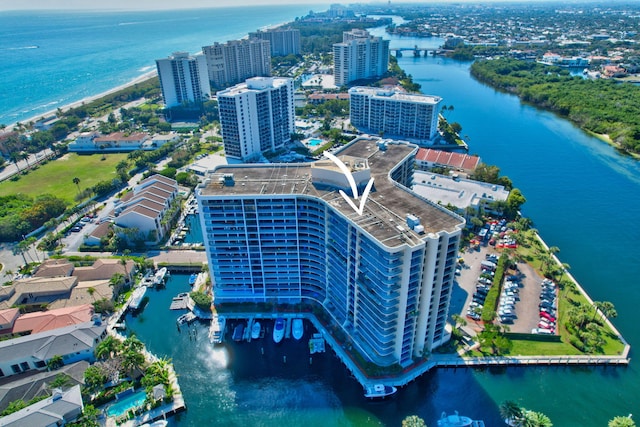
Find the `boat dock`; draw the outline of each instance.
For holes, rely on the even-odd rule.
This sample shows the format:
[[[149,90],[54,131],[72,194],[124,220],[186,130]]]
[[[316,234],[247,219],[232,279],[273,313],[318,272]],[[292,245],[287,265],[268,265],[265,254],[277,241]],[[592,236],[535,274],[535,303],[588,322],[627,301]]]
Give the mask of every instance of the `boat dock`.
[[[285,338],[288,339],[291,337],[291,332],[292,318],[288,317],[286,318],[285,319]]]
[[[188,304],[189,296],[187,293],[182,293],[174,297],[169,308],[171,310],[179,310],[186,309],[188,308]]]

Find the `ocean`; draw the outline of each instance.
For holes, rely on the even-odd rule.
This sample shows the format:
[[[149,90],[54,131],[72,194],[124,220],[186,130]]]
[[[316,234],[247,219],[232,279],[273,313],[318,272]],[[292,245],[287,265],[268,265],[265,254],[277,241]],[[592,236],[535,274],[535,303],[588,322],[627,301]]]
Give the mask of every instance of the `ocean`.
[[[178,314],[167,310],[172,296],[187,289],[187,276],[173,275],[165,291],[150,291],[150,302],[142,314],[126,321],[153,353],[173,359],[189,410],[170,423],[179,426],[278,426],[303,424],[311,426],[399,426],[404,416],[417,414],[433,427],[442,412],[456,411],[476,419],[483,419],[488,427],[502,426],[497,407],[507,398],[528,408],[548,414],[556,427],[604,427],[613,416],[639,412],[640,404],[640,372],[633,358],[629,368],[541,367],[474,370],[462,369],[434,370],[399,391],[395,400],[373,405],[363,400],[362,390],[331,352],[316,357],[310,365],[305,349],[288,342],[281,347],[265,346],[263,356],[259,342],[215,348],[206,340],[206,325],[193,324],[191,333],[175,328]],[[640,342],[640,333],[635,316],[640,300],[637,271],[640,254],[640,228],[634,223],[640,212],[640,163],[618,154],[615,150],[556,116],[522,104],[516,97],[487,88],[469,76],[469,64],[438,57],[418,58],[407,56],[400,58],[399,65],[421,85],[424,93],[442,96],[444,104],[456,106],[448,118],[461,124],[472,154],[479,154],[484,162],[499,166],[527,198],[523,210],[549,245],[560,247],[559,259],[571,265],[570,270],[594,300],[613,301],[619,314],[613,322],[633,347]],[[262,26],[287,21],[304,14],[310,7],[288,7],[135,13],[0,13],[0,54],[5,68],[0,71],[0,123],[10,123],[103,91],[133,79],[153,67],[153,60],[177,50],[197,51],[204,44],[236,38]],[[393,46],[437,46],[442,40],[387,37]]]
[[[86,97],[93,96],[129,82],[155,69],[155,60],[166,57],[176,51],[199,52],[203,46],[244,37],[250,32],[264,27],[292,21],[314,9],[318,11],[326,10],[326,6],[302,6],[289,5],[186,10],[131,12],[56,11],[0,12],[0,87],[0,124],[8,125],[35,117]]]

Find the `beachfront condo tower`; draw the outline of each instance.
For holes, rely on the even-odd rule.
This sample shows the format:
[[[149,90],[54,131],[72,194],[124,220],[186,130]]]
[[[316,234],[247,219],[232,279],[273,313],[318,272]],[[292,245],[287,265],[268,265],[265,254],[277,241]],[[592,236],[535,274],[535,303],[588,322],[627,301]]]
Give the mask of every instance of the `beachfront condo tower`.
[[[234,159],[247,160],[254,158],[265,152],[278,150],[291,140],[291,136],[295,129],[294,114],[294,91],[293,80],[288,78],[256,77],[217,93],[219,116],[226,156]]]
[[[300,31],[298,29],[286,28],[273,28],[249,33],[249,38],[255,38],[270,41],[270,51],[272,56],[286,56],[291,54],[295,55],[299,55],[301,51]]]
[[[222,89],[243,82],[248,78],[271,75],[271,61],[270,44],[268,40],[254,39],[232,40],[222,44],[217,42],[212,45],[203,47],[202,51],[206,58],[210,83],[213,88]]]
[[[372,87],[354,87],[349,89],[350,107],[350,121],[352,125],[362,132],[394,138],[427,141],[432,141],[438,133],[438,123],[442,97],[418,94],[411,94],[391,89],[384,89]]]
[[[380,37],[371,36],[366,30],[354,29],[343,33],[343,42],[339,43],[333,45],[335,85],[339,87],[356,80],[373,78],[382,76],[387,72],[389,60],[389,40],[385,40]]]
[[[209,82],[205,57],[202,55],[190,55],[186,52],[176,52],[170,57],[163,59],[156,60],[156,64],[165,106],[169,108],[176,106],[186,106],[192,104],[199,104],[209,99],[211,92]]]
[[[376,138],[358,138],[335,155],[348,170],[348,174],[331,159],[323,159],[312,163],[282,164],[225,165],[218,168],[196,189],[201,221],[216,304],[237,303],[304,304],[345,348],[356,348],[367,360],[380,366],[388,366],[398,363],[405,367],[411,366],[421,357],[449,339],[446,324],[461,234],[465,221],[457,215],[416,195],[410,190],[417,146],[406,143],[385,142]],[[353,204],[362,208],[361,212],[352,206],[354,193],[362,194],[373,178],[373,188],[362,206],[361,197]]]

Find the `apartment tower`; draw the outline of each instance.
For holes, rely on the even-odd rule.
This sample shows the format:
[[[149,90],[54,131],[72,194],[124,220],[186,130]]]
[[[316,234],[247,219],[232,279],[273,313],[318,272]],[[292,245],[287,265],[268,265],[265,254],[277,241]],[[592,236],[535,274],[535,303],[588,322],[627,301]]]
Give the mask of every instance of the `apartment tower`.
[[[424,140],[433,140],[438,133],[438,121],[442,98],[436,96],[417,94],[411,94],[391,89],[384,89],[372,87],[354,87],[349,89],[350,107],[350,123],[362,132],[378,135],[384,134],[391,137]]]
[[[376,139],[359,138],[335,155],[349,168],[359,192],[374,178],[374,186],[360,215],[345,200],[339,190],[353,197],[351,187],[342,170],[327,158],[312,163],[221,166],[196,190],[211,277],[217,303],[233,302],[305,304],[323,312],[323,323],[329,322],[327,330],[342,342],[349,342],[368,360],[380,366],[388,366],[398,363],[406,367],[450,338],[445,328],[453,284],[457,255],[464,219],[449,211],[416,195],[410,189],[417,146],[400,143],[386,144]]]
[[[170,108],[176,106],[192,104],[197,104],[209,99],[211,91],[209,83],[206,61],[204,55],[190,55],[186,52],[176,52],[170,57],[163,59],[156,60],[156,64],[165,106]]]
[[[385,74],[388,69],[389,57],[389,41],[381,38],[372,36],[365,30],[356,29],[343,33],[343,43],[338,43],[333,45],[334,62],[334,69],[335,85],[342,86],[356,80],[379,77]]]
[[[203,47],[202,50],[206,58],[209,78],[211,86],[217,89],[223,89],[242,82],[249,78],[261,76],[266,77],[271,75],[271,63],[270,44],[268,40],[254,39],[233,40],[223,44],[217,42],[212,45]]]
[[[294,88],[292,78],[256,77],[217,93],[220,121],[226,156],[237,159],[246,160],[267,151],[272,151],[281,148],[287,143],[291,141],[291,135],[295,131],[294,112]]]
[[[284,28],[276,28],[249,33],[249,39],[258,39],[270,41],[270,52],[272,56],[286,56],[291,54],[298,55],[301,53],[300,31],[298,29]]]

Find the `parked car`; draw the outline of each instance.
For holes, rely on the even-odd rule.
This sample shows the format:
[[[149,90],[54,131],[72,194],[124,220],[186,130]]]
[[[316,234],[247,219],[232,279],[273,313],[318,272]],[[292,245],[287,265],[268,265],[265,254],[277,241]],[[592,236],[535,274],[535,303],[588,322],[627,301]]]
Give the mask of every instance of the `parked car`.
[[[539,308],[543,308],[554,309],[554,311],[556,307],[553,305],[555,304],[547,301],[543,301],[539,304]]]
[[[538,327],[541,328],[548,329],[555,328],[555,324],[553,324],[542,319],[541,319],[538,324]]]
[[[539,328],[535,328],[530,332],[533,334],[545,334],[549,335],[554,333],[554,331],[550,329]]]
[[[556,320],[556,318],[550,314],[546,312],[542,311],[541,310],[539,314],[541,318],[544,318],[550,321],[551,322],[555,322]]]
[[[81,227],[77,226],[75,226],[70,229],[71,232],[77,232],[81,231]]]

